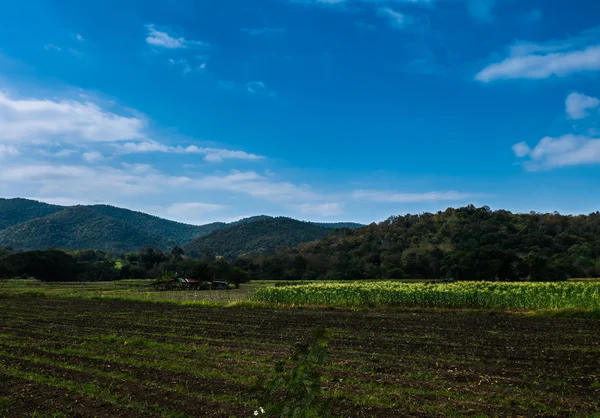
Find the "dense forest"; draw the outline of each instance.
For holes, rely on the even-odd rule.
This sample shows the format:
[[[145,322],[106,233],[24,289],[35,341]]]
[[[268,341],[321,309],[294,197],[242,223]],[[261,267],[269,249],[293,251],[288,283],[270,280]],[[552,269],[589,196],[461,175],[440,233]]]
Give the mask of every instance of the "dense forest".
[[[139,280],[144,279],[164,280],[166,278],[184,277],[200,281],[224,280],[236,285],[249,281],[251,277],[247,271],[221,257],[208,257],[195,258],[185,257],[181,247],[174,247],[171,252],[164,252],[154,247],[146,246],[138,252],[124,253],[117,256],[108,252],[91,250],[65,252],[57,249],[25,251],[16,251],[9,249],[0,249],[0,280],[12,278],[32,278],[45,282],[79,282],[112,281],[127,279]]]
[[[600,212],[588,215],[568,216],[557,214],[514,214],[504,210],[493,211],[486,207],[469,206],[440,212],[416,215],[394,216],[378,224],[372,224],[356,230],[339,230],[320,240],[280,251],[274,256],[247,259],[259,265],[262,279],[331,279],[350,280],[354,279],[451,278],[458,280],[561,280],[571,277],[600,277]]]
[[[144,213],[106,205],[74,206],[68,207],[53,205],[26,199],[0,199],[0,247],[9,247],[21,250],[43,250],[49,248],[57,248],[65,250],[93,249],[119,253],[136,251],[146,245],[151,245],[167,251],[176,246],[180,246],[195,239],[222,229],[240,227],[245,224],[260,221],[267,225],[263,233],[267,235],[272,233],[267,221],[275,218],[264,216],[256,216],[229,223],[217,222],[204,225],[191,225],[164,219]],[[257,246],[251,243],[245,247],[238,240],[232,248],[223,247],[223,244],[210,240],[215,249],[233,256],[248,250],[258,250]],[[305,240],[291,239],[278,239],[284,245],[295,245],[321,236],[307,234]],[[363,226],[358,224],[323,224],[322,228],[358,227]],[[276,244],[261,247],[273,252],[280,244]]]
[[[144,236],[131,232],[129,223],[99,213],[90,208],[78,207],[61,210],[46,216],[27,221],[36,228],[30,233],[42,240],[49,237],[67,247],[72,245],[67,241],[57,241],[61,232],[54,221],[57,217],[70,236],[77,235],[79,241],[92,245],[95,239],[123,239],[142,249],[138,251],[71,251],[67,253],[58,250],[25,252],[10,248],[0,251],[0,277],[55,275],[55,280],[108,280],[155,277],[166,272],[197,277],[210,274],[211,266],[217,259],[236,269],[236,274],[253,279],[288,280],[324,280],[397,279],[414,278],[431,279],[515,281],[521,280],[558,281],[573,277],[600,277],[600,213],[574,216],[535,213],[517,214],[502,210],[493,211],[486,207],[478,208],[472,206],[418,215],[393,216],[385,221],[354,229],[334,229],[286,218],[260,217],[216,230],[185,245],[166,250],[159,236],[146,231]],[[92,240],[80,226],[84,221],[76,221],[70,231],[67,222],[81,216],[90,229],[104,231],[105,236],[95,233]],[[36,271],[25,268],[33,259],[38,266]],[[0,232],[15,231],[19,224]],[[71,267],[52,267],[54,262]],[[143,237],[138,241],[132,241],[132,236]]]
[[[293,247],[305,242],[313,241],[326,236],[331,232],[331,228],[320,226],[314,223],[298,221],[293,219],[281,217],[262,219],[218,230],[210,234],[198,238],[183,246],[186,254],[194,257],[209,253],[223,256],[229,259],[234,259],[244,255],[249,256],[274,253],[281,247]]]

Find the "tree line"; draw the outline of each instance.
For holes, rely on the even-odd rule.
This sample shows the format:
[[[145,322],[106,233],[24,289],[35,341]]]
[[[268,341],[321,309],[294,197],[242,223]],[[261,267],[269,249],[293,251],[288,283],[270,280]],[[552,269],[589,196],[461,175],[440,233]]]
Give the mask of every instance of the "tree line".
[[[374,223],[359,229],[335,231],[323,239],[280,251],[276,255],[251,257],[246,260],[258,264],[261,279],[304,280],[404,279],[408,278],[470,280],[515,281],[525,280],[540,281],[558,281],[576,277],[600,277],[600,212],[587,215],[567,216],[556,213],[544,214],[537,213],[517,214],[502,210],[494,211],[485,206],[480,208],[471,205],[466,207],[416,215],[393,216],[378,224]]]
[[[207,247],[189,257],[181,247],[174,247],[169,253],[148,245],[139,251],[119,254],[93,250],[66,252],[58,250],[15,252],[8,249],[0,250],[0,277],[30,276],[49,281],[89,281],[156,278],[167,273],[198,280],[226,280],[235,283],[251,280],[312,280],[406,279],[410,278],[433,279],[512,281],[558,281],[573,277],[600,277],[600,212],[575,216],[536,213],[516,214],[504,210],[493,211],[488,207],[477,208],[471,205],[466,207],[416,215],[393,216],[382,222],[357,229],[336,229],[323,238],[291,248],[280,248],[273,254],[249,253],[236,257],[224,257],[215,249]]]
[[[182,249],[176,246],[169,253],[155,247],[147,246],[137,252],[123,253],[117,256],[109,252],[93,250],[87,250],[67,252],[56,249],[37,251],[14,251],[9,248],[0,249],[0,278],[33,278],[47,282],[78,282],[111,281],[127,279],[163,279],[167,276],[175,278],[182,277],[202,281],[224,280],[237,286],[250,280],[248,273],[233,263],[229,262],[222,257],[206,257],[194,258],[186,257]]]

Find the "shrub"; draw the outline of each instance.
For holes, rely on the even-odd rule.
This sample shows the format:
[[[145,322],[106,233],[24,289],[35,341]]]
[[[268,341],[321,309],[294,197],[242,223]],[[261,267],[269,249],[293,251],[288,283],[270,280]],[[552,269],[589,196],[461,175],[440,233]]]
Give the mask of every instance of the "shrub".
[[[289,418],[314,418],[330,416],[329,407],[329,402],[322,397],[321,376],[321,368],[329,358],[329,333],[323,329],[318,329],[313,332],[313,344],[304,343],[296,345],[291,356],[288,360],[281,361],[276,365],[273,375],[270,379],[258,378],[251,392],[261,406],[254,414],[268,417]]]

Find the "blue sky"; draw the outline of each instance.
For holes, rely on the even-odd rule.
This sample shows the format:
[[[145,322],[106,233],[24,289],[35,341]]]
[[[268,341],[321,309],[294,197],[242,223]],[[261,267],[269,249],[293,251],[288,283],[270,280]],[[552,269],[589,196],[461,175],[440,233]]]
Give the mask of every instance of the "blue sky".
[[[100,2],[22,0],[0,4],[0,196],[33,198],[59,204],[109,203],[195,224],[260,214],[281,215],[316,221],[378,221],[394,214],[433,211],[470,203],[518,211],[593,212],[600,208],[600,2],[589,0],[337,0],[106,1]]]

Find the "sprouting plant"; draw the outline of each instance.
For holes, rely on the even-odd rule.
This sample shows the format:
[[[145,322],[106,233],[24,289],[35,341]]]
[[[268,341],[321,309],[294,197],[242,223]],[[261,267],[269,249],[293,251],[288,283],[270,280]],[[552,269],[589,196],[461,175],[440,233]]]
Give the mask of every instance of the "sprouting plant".
[[[278,362],[270,379],[261,376],[257,380],[251,391],[261,407],[255,411],[253,415],[274,418],[321,418],[329,416],[329,402],[323,398],[321,383],[321,368],[329,358],[329,331],[322,329],[316,329],[313,333],[313,340],[312,345],[308,343],[296,344],[293,352],[289,359]]]

